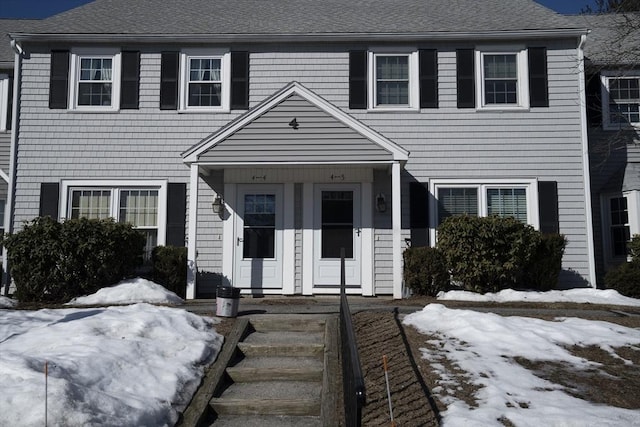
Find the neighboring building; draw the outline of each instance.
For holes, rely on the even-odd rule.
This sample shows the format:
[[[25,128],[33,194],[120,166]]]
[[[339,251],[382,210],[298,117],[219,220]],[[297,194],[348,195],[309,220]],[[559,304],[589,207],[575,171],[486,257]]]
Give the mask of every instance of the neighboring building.
[[[350,294],[402,296],[402,252],[407,244],[435,244],[437,224],[446,216],[462,213],[512,215],[544,232],[560,232],[568,238],[560,286],[595,286],[595,277],[581,47],[587,28],[528,0],[465,0],[357,0],[350,2],[303,0],[234,0],[165,2],[157,0],[99,0],[45,20],[38,31],[11,33],[22,50],[20,127],[18,135],[13,227],[42,214],[61,218],[113,216],[146,231],[149,247],[158,244],[187,245],[192,272],[187,297],[212,295],[218,283],[228,283],[256,294],[336,294],[339,282],[339,248],[346,247],[346,281]]]
[[[640,102],[640,14],[601,14],[576,16],[571,18],[577,24],[590,29],[585,46],[587,85],[587,105],[592,185],[592,205],[594,224],[595,247],[597,272],[600,279],[609,268],[627,260],[627,243],[631,235],[640,234]]]

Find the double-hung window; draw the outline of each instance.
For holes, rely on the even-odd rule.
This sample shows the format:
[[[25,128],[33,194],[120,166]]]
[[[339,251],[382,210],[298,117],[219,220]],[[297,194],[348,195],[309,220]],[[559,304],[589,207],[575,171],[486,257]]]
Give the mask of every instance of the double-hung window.
[[[632,73],[627,75],[621,76],[612,73],[602,72],[602,89],[604,128],[617,128],[629,126],[640,126],[640,73]]]
[[[182,78],[180,101],[181,110],[190,110],[194,111],[201,110],[207,111],[216,110],[228,110],[230,99],[230,52],[224,51],[198,50],[184,50],[181,55],[181,80]]]
[[[75,219],[80,218],[99,219],[114,218],[117,222],[129,223],[135,228],[143,232],[146,236],[145,253],[145,259],[149,259],[152,249],[156,246],[165,242],[165,213],[161,206],[166,206],[166,184],[159,182],[94,182],[65,182],[66,207],[67,218]]]
[[[477,97],[479,109],[529,108],[529,97],[527,81],[528,72],[526,50],[522,49],[506,51],[499,49],[476,50],[476,75],[480,77],[477,87]]]
[[[370,102],[369,109],[413,109],[418,107],[418,51],[403,53],[373,50],[369,52],[369,98]]]
[[[72,51],[72,74],[73,78],[70,85],[70,95],[72,109],[85,110],[115,110],[119,109],[120,89],[120,52],[110,49],[85,50],[80,49]]]
[[[610,221],[610,233],[611,253],[613,257],[627,257],[627,245],[630,239],[630,234],[629,215],[627,198],[623,196],[621,197],[613,197],[609,199]]]
[[[537,210],[536,180],[509,181],[497,180],[433,180],[431,184],[431,191],[437,200],[437,204],[434,204],[430,217],[433,218],[431,226],[435,230],[447,217],[459,215],[482,216],[496,215],[502,217],[512,217],[524,223],[530,224],[536,228],[540,225]]]

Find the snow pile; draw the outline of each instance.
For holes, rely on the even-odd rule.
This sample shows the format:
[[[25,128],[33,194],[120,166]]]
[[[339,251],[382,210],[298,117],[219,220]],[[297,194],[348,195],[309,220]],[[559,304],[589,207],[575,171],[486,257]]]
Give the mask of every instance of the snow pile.
[[[17,301],[10,298],[4,296],[0,296],[0,308],[11,308],[16,306],[17,305]]]
[[[180,304],[184,301],[174,293],[166,289],[160,285],[148,280],[140,278],[123,281],[111,287],[100,289],[94,294],[73,299],[68,305],[78,306],[85,305],[102,305],[139,303],[144,302],[158,304]]]
[[[0,396],[0,426],[43,426],[45,418],[45,386],[44,365],[48,360],[48,425],[91,425],[112,426],[135,425],[172,426],[178,419],[178,411],[184,408],[196,388],[203,371],[203,365],[211,361],[220,350],[223,338],[213,330],[213,320],[203,318],[180,309],[141,304],[93,309],[72,309],[29,311],[0,310],[0,382],[2,389]]]
[[[590,303],[595,304],[620,305],[631,306],[640,306],[640,300],[623,296],[614,290],[603,290],[591,288],[577,288],[579,289],[561,290],[555,290],[543,292],[529,291],[518,291],[510,289],[503,290],[497,293],[491,293],[481,294],[465,291],[458,291],[440,292],[437,297],[438,300],[448,300],[482,302],[543,302],[547,303],[558,302]]]
[[[503,426],[498,419],[504,417],[516,426],[578,426],[606,426],[639,425],[640,411],[604,406],[573,397],[563,392],[561,386],[539,378],[513,360],[517,357],[540,361],[566,362],[577,369],[594,368],[594,363],[570,354],[564,347],[576,345],[583,346],[595,345],[610,353],[612,348],[640,344],[640,330],[619,326],[611,323],[573,318],[562,318],[551,321],[521,317],[503,317],[495,314],[449,309],[439,304],[431,304],[420,311],[406,316],[403,323],[415,326],[421,332],[439,337],[432,342],[437,345],[437,350],[422,349],[423,355],[446,381],[441,385],[454,390],[458,385],[438,361],[445,357],[467,373],[469,382],[481,387],[475,396],[479,406],[473,409],[463,402],[451,397],[446,400],[447,410],[442,413],[444,426]]]

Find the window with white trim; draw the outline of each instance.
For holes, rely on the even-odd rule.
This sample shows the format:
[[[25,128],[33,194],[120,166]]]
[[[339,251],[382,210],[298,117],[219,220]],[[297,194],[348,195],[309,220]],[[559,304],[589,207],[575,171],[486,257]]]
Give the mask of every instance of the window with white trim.
[[[538,227],[536,180],[528,180],[517,182],[503,182],[499,180],[477,181],[466,182],[462,180],[433,180],[431,190],[437,200],[437,206],[433,212],[432,228],[436,228],[447,217],[458,215],[484,216],[495,215],[502,217],[512,217],[522,222]]]
[[[605,128],[617,128],[629,126],[640,126],[640,73],[636,72],[629,73],[626,75],[617,75],[603,71],[602,76],[602,106],[604,125]]]
[[[114,218],[117,222],[129,223],[135,228],[144,232],[146,237],[145,252],[145,259],[150,259],[152,249],[159,244],[164,244],[165,239],[164,224],[164,213],[162,200],[166,200],[166,189],[164,185],[158,186],[135,185],[127,186],[117,186],[99,185],[91,186],[79,185],[69,182],[66,186],[67,204],[66,208],[67,218],[75,219],[80,218],[99,219]]]
[[[194,111],[201,110],[207,111],[216,110],[229,110],[230,96],[230,51],[204,50],[198,49],[196,50],[186,50],[181,53],[181,79],[180,106],[181,110],[190,110]]]
[[[115,110],[119,109],[120,87],[120,52],[112,49],[101,49],[93,51],[81,49],[72,52],[72,78],[70,82],[71,101],[70,108],[80,110]]]
[[[418,107],[418,50],[412,52],[402,53],[397,52],[369,51],[369,104],[369,109],[405,109]]]
[[[615,257],[627,257],[627,246],[631,237],[630,232],[629,215],[627,198],[623,196],[619,197],[611,197],[609,200],[609,212],[610,216],[609,231],[611,256]]]
[[[525,108],[529,108],[529,98],[527,77],[528,71],[526,49],[517,49],[505,51],[501,49],[476,50],[476,74],[479,81],[477,85],[477,92],[478,108],[483,109]]]

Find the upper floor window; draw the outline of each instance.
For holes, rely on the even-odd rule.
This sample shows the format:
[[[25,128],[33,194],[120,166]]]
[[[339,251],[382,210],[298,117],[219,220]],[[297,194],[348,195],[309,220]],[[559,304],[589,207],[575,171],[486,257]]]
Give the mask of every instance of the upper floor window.
[[[603,72],[602,77],[602,98],[603,102],[602,106],[604,125],[605,128],[618,128],[631,125],[636,126],[640,125],[640,73],[635,72],[628,75],[621,76],[611,73]]]
[[[71,108],[81,110],[115,110],[119,109],[120,87],[120,51],[99,49],[90,51],[84,50],[76,50],[72,52],[71,63],[72,69],[70,87]]]
[[[478,108],[482,109],[529,108],[529,95],[527,77],[527,57],[525,49],[512,50],[506,51],[496,49],[476,50],[476,75],[478,79],[477,92]]]
[[[180,99],[180,110],[228,110],[230,101],[230,52],[226,51],[196,50],[188,50],[181,53],[181,77],[182,81]]]
[[[373,50],[369,52],[369,101],[369,109],[397,109],[418,108],[418,51],[404,53]]]

